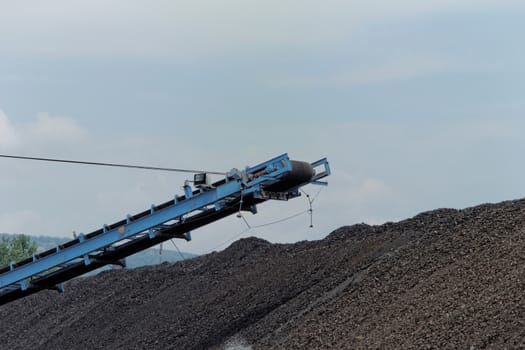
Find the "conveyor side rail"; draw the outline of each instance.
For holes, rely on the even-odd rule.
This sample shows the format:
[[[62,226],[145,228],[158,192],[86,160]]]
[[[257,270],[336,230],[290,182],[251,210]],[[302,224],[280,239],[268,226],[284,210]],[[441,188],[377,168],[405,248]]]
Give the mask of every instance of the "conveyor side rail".
[[[257,204],[265,201],[259,194],[266,188],[270,188],[292,172],[293,164],[286,153],[273,159],[242,171],[232,170],[221,180],[212,184],[209,188],[201,188],[193,191],[186,182],[185,187],[185,195],[181,196],[145,211],[110,225],[105,225],[100,229],[86,235],[81,234],[75,239],[22,261],[18,262],[0,270],[0,305],[44,289],[63,290],[63,282],[108,264],[122,264],[122,259],[128,256],[172,238],[191,239],[189,232],[198,228],[242,210],[249,210],[255,213]],[[324,166],[324,170],[316,174],[306,181],[286,190],[284,194],[285,199],[300,196],[298,188],[308,183],[319,183],[318,179],[330,175],[330,169],[326,158],[311,164],[314,168]]]

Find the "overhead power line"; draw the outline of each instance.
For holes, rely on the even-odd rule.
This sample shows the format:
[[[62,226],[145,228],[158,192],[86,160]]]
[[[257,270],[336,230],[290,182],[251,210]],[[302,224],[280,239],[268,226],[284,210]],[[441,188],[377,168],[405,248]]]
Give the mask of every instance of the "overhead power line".
[[[26,156],[10,155],[0,154],[0,158],[5,158],[27,160],[40,161],[53,162],[74,164],[112,167],[129,168],[146,170],[165,171],[173,172],[190,173],[204,173],[220,175],[224,175],[226,172],[210,171],[203,170],[185,169],[175,168],[159,167],[147,166],[124,164],[97,162],[82,161],[76,160],[55,159],[51,158],[31,157]]]

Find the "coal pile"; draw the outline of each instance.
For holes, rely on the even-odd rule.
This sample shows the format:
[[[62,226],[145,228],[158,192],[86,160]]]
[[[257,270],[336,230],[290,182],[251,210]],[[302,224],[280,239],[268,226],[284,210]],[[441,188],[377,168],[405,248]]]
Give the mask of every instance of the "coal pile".
[[[0,349],[431,349],[497,349],[525,347],[525,199],[458,210],[442,209],[421,214],[404,221],[376,226],[362,224],[338,229],[322,240],[283,245],[274,244],[255,238],[240,239],[224,251],[177,263],[130,270],[112,270],[94,277],[68,282],[65,294],[48,291],[0,307]]]

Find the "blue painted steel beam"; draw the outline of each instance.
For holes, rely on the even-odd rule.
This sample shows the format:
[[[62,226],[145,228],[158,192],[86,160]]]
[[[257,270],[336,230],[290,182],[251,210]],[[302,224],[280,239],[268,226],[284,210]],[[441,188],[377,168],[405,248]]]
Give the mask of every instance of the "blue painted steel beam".
[[[43,289],[56,289],[62,282],[96,268],[113,262],[171,238],[188,238],[189,231],[230,215],[240,209],[256,212],[256,204],[273,198],[262,196],[265,188],[285,178],[293,169],[287,153],[243,171],[234,169],[228,173],[224,179],[213,184],[210,188],[193,191],[189,188],[185,188],[185,196],[175,196],[173,201],[165,203],[157,207],[153,206],[148,211],[132,216],[127,215],[126,219],[111,225],[104,225],[102,229],[87,235],[80,234],[78,238],[45,252],[38,254],[21,262],[13,263],[7,268],[0,270],[0,305]],[[324,171],[315,174],[312,179],[296,186],[277,196],[287,199],[299,195],[297,188],[307,183],[319,183],[319,179],[331,174],[327,159],[322,159],[311,164],[313,168],[324,166]]]
[[[266,179],[262,177],[250,179],[250,175],[256,172],[268,168],[272,170],[266,175],[278,180],[278,177],[291,170],[289,157],[285,154],[240,173],[238,181],[229,181],[218,187],[190,197],[187,192],[185,200],[177,203],[167,208],[157,211],[152,208],[150,215],[128,223],[113,229],[108,229],[108,226],[104,226],[104,233],[62,250],[58,246],[55,254],[49,255],[17,268],[11,267],[11,271],[0,275],[0,288],[22,281],[27,278],[55,267],[77,258],[82,257],[96,250],[104,248],[142,232],[156,227],[165,222],[179,218],[196,210],[215,203],[223,198],[237,194],[246,186],[245,192],[249,193],[257,189]]]

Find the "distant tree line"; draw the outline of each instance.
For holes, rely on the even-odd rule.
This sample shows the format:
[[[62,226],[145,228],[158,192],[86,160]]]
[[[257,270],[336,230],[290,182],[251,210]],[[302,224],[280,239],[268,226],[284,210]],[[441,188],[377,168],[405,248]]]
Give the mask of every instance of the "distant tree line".
[[[0,242],[0,267],[8,266],[11,261],[15,262],[32,256],[37,250],[37,245],[30,237],[26,235],[21,234],[19,235],[7,236],[3,236]]]

